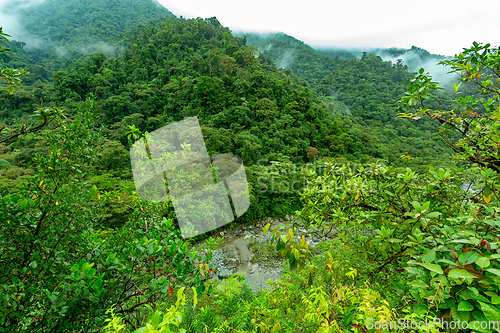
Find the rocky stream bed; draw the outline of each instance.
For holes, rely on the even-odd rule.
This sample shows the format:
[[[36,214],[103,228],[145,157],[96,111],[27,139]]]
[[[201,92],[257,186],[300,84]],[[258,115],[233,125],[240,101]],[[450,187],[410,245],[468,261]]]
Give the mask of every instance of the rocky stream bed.
[[[230,277],[233,273],[244,275],[246,280],[249,284],[254,292],[258,291],[269,286],[268,280],[277,281],[281,276],[283,258],[279,256],[274,246],[271,242],[271,230],[278,226],[281,231],[285,230],[288,224],[294,220],[299,224],[298,232],[293,236],[300,241],[303,235],[310,248],[315,248],[320,241],[320,239],[307,234],[305,228],[302,229],[300,220],[296,220],[293,216],[287,216],[283,219],[265,218],[261,220],[231,228],[229,227],[223,228],[215,235],[211,236],[212,238],[223,237],[223,245],[214,251],[213,257],[209,265],[210,269],[216,268],[210,277],[214,279],[221,280]],[[268,222],[271,226],[265,235],[263,229]]]

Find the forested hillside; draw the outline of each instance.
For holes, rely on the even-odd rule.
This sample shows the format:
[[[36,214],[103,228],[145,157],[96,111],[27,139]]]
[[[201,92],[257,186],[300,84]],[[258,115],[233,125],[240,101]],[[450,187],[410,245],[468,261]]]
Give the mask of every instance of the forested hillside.
[[[438,160],[446,162],[449,151],[447,146],[435,138],[437,126],[424,119],[413,123],[397,118],[394,108],[390,106],[397,97],[402,95],[407,86],[406,81],[412,76],[403,62],[383,61],[377,54],[392,54],[396,57],[406,53],[401,50],[373,50],[374,54],[365,52],[359,55],[354,51],[339,50],[334,55],[328,52],[319,52],[292,37],[281,34],[270,35],[246,34],[249,44],[256,47],[273,60],[276,66],[289,70],[309,83],[320,100],[336,115],[347,116],[354,122],[368,129],[377,144],[378,151],[371,155],[398,164],[398,158],[402,155],[408,154],[418,159],[427,160],[427,163]],[[437,94],[432,96],[433,104],[448,107],[450,102],[450,94]],[[420,59],[428,63],[434,60],[433,66],[441,57],[434,57],[420,49],[424,54]],[[414,62],[409,64],[415,68],[420,58],[413,56]]]
[[[4,31],[9,33],[15,39],[9,43],[10,53],[0,55],[8,67],[15,68],[24,68],[31,73],[24,81],[25,85],[39,87],[44,83],[52,81],[54,72],[65,69],[75,61],[79,61],[91,53],[101,52],[114,57],[121,55],[130,38],[131,29],[150,22],[167,17],[173,17],[173,14],[154,0],[103,1],[95,0],[82,2],[74,1],[50,0],[40,1],[16,0],[1,4],[0,9],[2,15],[15,23],[10,31],[4,26]]]
[[[79,48],[91,52],[97,52],[100,46],[111,48],[120,40],[127,39],[126,31],[135,26],[169,16],[174,15],[155,0],[131,0],[123,1],[111,0],[107,1],[95,0],[82,2],[76,1],[52,0],[39,1],[19,0],[10,2],[3,6],[3,14],[18,18],[20,31],[11,31],[11,35],[17,35],[24,40],[36,45],[26,45],[32,47],[36,46],[45,48],[65,46],[70,50]]]
[[[10,41],[6,27],[0,33],[0,127],[0,332],[104,332],[108,333],[173,332],[342,332],[447,331],[452,322],[468,323],[453,332],[498,332],[488,322],[500,322],[499,159],[500,49],[479,43],[441,64],[458,74],[463,84],[444,92],[422,71],[411,74],[402,62],[391,63],[370,52],[353,57],[344,52],[330,57],[287,35],[236,37],[215,18],[181,19],[152,1],[48,1],[18,2],[5,6],[17,14],[32,38],[51,40],[43,50],[21,40]],[[248,182],[250,209],[231,224],[187,240],[181,236],[172,200],[152,202],[139,197],[131,173],[130,146],[156,129],[196,115],[209,154],[234,153],[242,158]],[[252,290],[247,279],[251,275],[263,277],[274,276],[261,291]],[[427,321],[440,327],[414,328],[413,324]],[[184,144],[182,154],[190,154],[191,147]],[[108,49],[87,48],[88,43]]]

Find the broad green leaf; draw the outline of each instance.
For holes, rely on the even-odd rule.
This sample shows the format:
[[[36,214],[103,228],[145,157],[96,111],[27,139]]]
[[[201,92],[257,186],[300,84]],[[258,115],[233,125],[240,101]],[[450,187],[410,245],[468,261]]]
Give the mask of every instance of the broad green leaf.
[[[490,321],[500,321],[500,314],[497,308],[489,304],[483,303],[484,302],[479,302],[480,306],[481,304],[481,309],[483,312],[486,318]]]
[[[490,260],[487,258],[483,256],[481,256],[476,260],[476,264],[480,267],[484,269],[490,265]]]
[[[462,322],[467,322],[469,321],[471,316],[471,312],[469,311],[460,311],[458,310],[454,312],[456,313],[452,313],[452,315],[453,319],[457,318]]]
[[[500,227],[500,220],[497,220],[488,219],[484,220],[484,222],[492,226],[496,227]]]
[[[443,271],[440,266],[436,264],[424,263],[420,263],[418,264],[425,268],[431,271],[435,272],[439,274],[443,274]]]
[[[449,278],[457,279],[472,278],[476,278],[475,276],[464,269],[451,269],[448,275]]]
[[[415,314],[419,315],[423,315],[427,314],[428,310],[428,307],[426,305],[422,304],[417,304],[419,305],[414,306],[413,310]]]
[[[91,268],[87,274],[89,278],[91,278],[95,275],[96,271],[94,268]]]
[[[263,233],[266,234],[270,227],[270,223],[266,224],[266,225],[263,230]]]
[[[418,280],[412,283],[412,287],[423,288],[427,288],[428,286],[429,285],[420,280]]]
[[[475,262],[479,258],[479,254],[475,251],[467,251],[469,252],[463,253],[459,256],[459,262],[463,265],[471,264]]]
[[[428,251],[422,258],[425,263],[432,263],[436,258],[436,251],[437,250],[433,249],[429,251]]]
[[[460,303],[458,305],[458,311],[472,311],[474,308],[474,306],[468,302],[466,301],[460,301]]]
[[[453,267],[454,266],[456,265],[455,262],[452,261],[447,259],[442,259],[438,260],[438,263],[445,263]]]
[[[491,303],[497,305],[495,304],[500,304],[500,297],[497,293],[490,291],[486,291],[485,294],[491,297]]]
[[[494,274],[498,276],[500,276],[500,271],[499,269],[489,268],[491,269],[486,269],[486,271]]]
[[[470,300],[470,299],[487,303],[491,302],[487,299],[487,298],[482,295],[478,293],[477,294],[473,291],[471,287],[468,288],[470,289],[466,289],[460,292],[458,295],[462,300]]]
[[[439,212],[429,212],[431,213],[426,213],[425,216],[427,218],[436,218],[442,214]]]

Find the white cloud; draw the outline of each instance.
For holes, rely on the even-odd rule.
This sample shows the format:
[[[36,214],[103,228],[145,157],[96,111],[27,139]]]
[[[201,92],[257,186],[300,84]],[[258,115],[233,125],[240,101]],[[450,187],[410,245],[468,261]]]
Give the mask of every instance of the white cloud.
[[[283,32],[314,46],[387,47],[399,47],[408,48],[415,45],[437,54],[452,55],[471,45],[473,41],[489,42],[495,45],[500,45],[500,3],[496,0],[484,0],[480,4],[464,0],[422,0],[418,2],[396,0],[368,1],[364,0],[352,1],[347,0],[334,2],[321,0],[310,0],[306,2],[258,0],[241,2],[224,0],[207,1],[203,0],[160,0],[158,1],[175,14],[190,18],[216,16],[222,24],[235,31],[272,32]]]

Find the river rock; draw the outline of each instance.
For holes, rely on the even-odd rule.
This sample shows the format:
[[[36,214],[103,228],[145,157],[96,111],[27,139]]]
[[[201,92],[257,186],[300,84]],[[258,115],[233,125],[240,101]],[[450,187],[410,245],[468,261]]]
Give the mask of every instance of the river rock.
[[[252,274],[259,269],[259,265],[256,263],[251,265],[250,265],[248,269],[248,273],[251,274]]]
[[[221,279],[225,279],[230,277],[232,273],[231,272],[229,269],[225,268],[221,270],[218,274],[218,278]]]
[[[222,252],[225,257],[233,258],[238,259],[238,250],[235,245],[226,245],[222,248]]]
[[[223,258],[223,264],[226,268],[231,269],[233,269],[240,265],[240,260],[235,258],[228,257],[224,257],[226,258]]]

